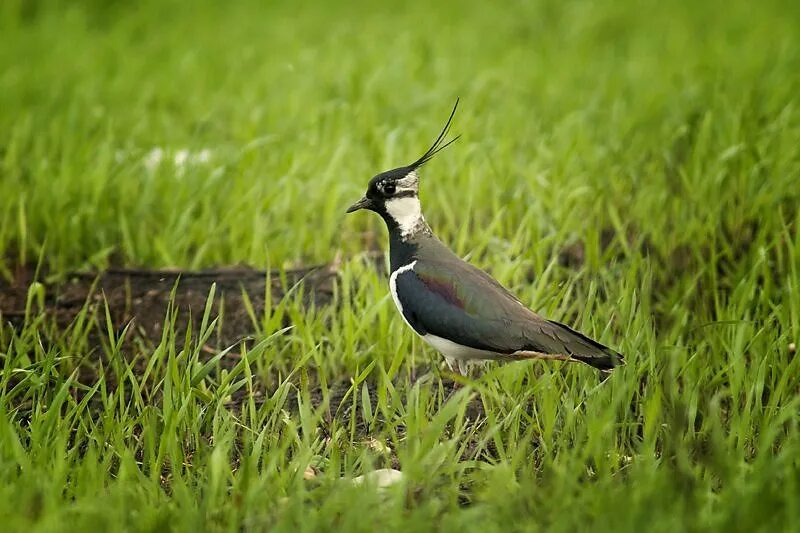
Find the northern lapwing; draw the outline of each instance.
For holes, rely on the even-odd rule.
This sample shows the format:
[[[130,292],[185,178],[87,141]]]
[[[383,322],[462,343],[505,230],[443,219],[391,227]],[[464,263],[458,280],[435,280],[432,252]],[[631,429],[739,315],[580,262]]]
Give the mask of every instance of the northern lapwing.
[[[440,151],[459,138],[444,142],[458,105],[457,100],[445,126],[432,146],[418,159],[409,165],[382,172],[371,179],[364,197],[347,209],[348,214],[365,208],[378,213],[386,223],[389,233],[391,275],[389,281],[391,295],[405,322],[430,345],[443,354],[451,370],[466,373],[469,362],[485,360],[505,360],[549,359],[582,362],[605,372],[625,363],[622,355],[561,323],[549,320],[533,312],[491,276],[460,258],[435,236],[423,216],[418,195],[419,169]]]

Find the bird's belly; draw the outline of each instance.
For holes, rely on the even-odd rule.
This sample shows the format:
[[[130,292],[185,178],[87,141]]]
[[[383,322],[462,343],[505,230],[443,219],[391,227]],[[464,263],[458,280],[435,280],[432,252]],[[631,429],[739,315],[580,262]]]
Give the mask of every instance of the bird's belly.
[[[475,360],[489,360],[498,358],[498,354],[488,351],[461,345],[447,339],[431,334],[427,334],[421,337],[434,348],[444,355],[448,359],[464,361]]]

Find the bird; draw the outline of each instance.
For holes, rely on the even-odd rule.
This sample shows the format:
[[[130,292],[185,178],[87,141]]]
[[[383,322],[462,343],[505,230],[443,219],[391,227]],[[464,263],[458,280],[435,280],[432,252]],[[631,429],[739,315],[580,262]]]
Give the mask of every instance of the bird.
[[[536,359],[582,362],[607,374],[614,368],[624,364],[624,357],[616,351],[561,323],[544,318],[527,307],[507,289],[487,273],[461,258],[435,236],[423,215],[419,195],[420,169],[437,154],[457,140],[459,136],[445,142],[459,103],[457,99],[445,126],[429,149],[411,164],[379,173],[369,180],[365,195],[345,211],[351,213],[361,210],[373,211],[382,217],[387,227],[389,236],[389,288],[394,302],[406,324],[428,344],[443,355],[451,372],[466,375],[473,363],[488,361],[512,361]]]

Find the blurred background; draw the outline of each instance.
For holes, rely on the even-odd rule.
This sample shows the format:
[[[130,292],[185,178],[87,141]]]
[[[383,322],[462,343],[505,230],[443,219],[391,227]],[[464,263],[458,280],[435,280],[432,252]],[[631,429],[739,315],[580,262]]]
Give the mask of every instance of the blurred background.
[[[792,145],[798,138],[798,5],[794,2],[500,2],[376,3],[202,2],[75,2],[6,0],[0,8],[0,144],[2,151],[0,254],[7,275],[10,256],[34,263],[43,252],[55,270],[123,265],[199,267],[234,263],[284,265],[330,261],[337,249],[352,257],[383,236],[379,220],[366,216],[342,217],[374,173],[413,161],[435,137],[456,97],[463,99],[452,130],[463,138],[424,170],[422,188],[426,214],[433,227],[462,253],[480,252],[521,231],[518,244],[488,253],[530,256],[530,246],[563,246],[579,239],[591,249],[587,259],[597,267],[600,241],[622,233],[668,255],[682,246],[732,233],[758,218],[758,204],[793,206],[797,199],[797,151]],[[742,168],[758,158],[760,176],[746,176]]]

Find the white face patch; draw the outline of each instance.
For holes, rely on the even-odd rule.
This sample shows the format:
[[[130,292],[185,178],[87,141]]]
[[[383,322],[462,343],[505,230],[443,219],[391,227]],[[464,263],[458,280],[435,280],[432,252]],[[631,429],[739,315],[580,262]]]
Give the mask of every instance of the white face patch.
[[[408,191],[412,191],[417,192],[418,190],[419,179],[418,175],[416,171],[412,171],[407,174],[401,179],[396,182],[398,190]]]
[[[406,237],[414,234],[417,230],[425,227],[425,221],[422,215],[420,200],[416,197],[402,197],[398,198],[390,198],[385,201],[385,208],[390,217],[395,220],[399,227],[402,237]]]

